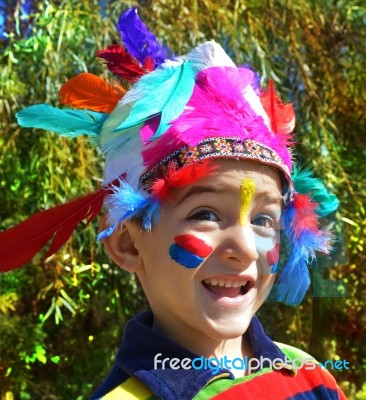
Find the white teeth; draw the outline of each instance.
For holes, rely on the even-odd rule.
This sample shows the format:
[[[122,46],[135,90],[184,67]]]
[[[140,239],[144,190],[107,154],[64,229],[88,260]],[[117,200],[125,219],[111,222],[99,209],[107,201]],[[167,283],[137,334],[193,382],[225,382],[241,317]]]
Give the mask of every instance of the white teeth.
[[[246,285],[248,281],[237,281],[221,279],[216,279],[212,278],[214,279],[205,279],[204,282],[206,284],[215,286],[217,285],[222,287],[233,288],[241,287]]]

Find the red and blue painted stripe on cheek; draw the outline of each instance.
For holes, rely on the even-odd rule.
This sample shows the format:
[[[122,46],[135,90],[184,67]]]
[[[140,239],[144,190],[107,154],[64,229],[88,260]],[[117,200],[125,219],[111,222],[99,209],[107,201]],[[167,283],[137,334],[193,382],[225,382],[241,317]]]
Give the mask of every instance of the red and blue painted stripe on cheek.
[[[174,237],[175,244],[172,244],[169,249],[169,253],[172,259],[183,266],[187,268],[195,268],[199,266],[204,260],[208,256],[212,253],[213,249],[211,246],[204,241],[190,234],[185,234]]]

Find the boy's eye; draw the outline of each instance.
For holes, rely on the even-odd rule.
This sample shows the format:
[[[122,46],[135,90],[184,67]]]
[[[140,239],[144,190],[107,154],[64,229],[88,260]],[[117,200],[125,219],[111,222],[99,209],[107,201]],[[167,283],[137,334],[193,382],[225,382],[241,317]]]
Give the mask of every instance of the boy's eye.
[[[264,214],[262,214],[255,216],[251,221],[252,225],[260,227],[267,230],[276,230],[280,227],[278,227],[278,222],[268,215]]]
[[[202,210],[195,212],[189,216],[189,220],[193,220],[212,221],[218,221],[219,219],[215,212],[214,212],[210,210]]]

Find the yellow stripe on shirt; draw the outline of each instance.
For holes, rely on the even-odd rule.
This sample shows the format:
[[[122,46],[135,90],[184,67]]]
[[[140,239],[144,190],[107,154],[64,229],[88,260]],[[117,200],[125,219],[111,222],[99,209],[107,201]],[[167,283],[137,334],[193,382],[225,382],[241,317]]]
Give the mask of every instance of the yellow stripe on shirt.
[[[147,400],[152,397],[152,392],[148,389],[140,382],[136,378],[131,377],[120,385],[107,394],[100,399],[103,400]]]

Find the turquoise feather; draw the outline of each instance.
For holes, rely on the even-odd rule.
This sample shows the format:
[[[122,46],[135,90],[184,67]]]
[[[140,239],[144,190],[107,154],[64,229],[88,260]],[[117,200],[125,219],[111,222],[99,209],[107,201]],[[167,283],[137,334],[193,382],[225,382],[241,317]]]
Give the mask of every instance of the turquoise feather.
[[[55,132],[66,137],[74,137],[85,134],[91,137],[97,137],[101,130],[104,121],[108,118],[109,114],[95,112],[87,110],[59,109],[45,104],[39,104],[28,107],[15,114],[18,120],[18,124],[24,127],[29,127],[42,129]]]
[[[319,215],[323,217],[327,216],[333,212],[337,209],[339,205],[339,201],[337,197],[333,194],[328,192],[325,186],[320,179],[314,177],[313,172],[309,169],[303,169],[295,167],[293,172],[291,176],[293,181],[296,192],[303,194],[310,193],[312,198],[318,205],[315,211]]]
[[[192,93],[195,80],[195,75],[192,69],[190,61],[187,61],[178,65],[165,65],[142,77],[122,100],[121,104],[134,103],[130,114],[115,130],[127,129],[142,123],[156,115],[160,114],[161,116],[159,127],[151,139],[155,139],[161,136],[169,127],[169,123],[181,114]]]

